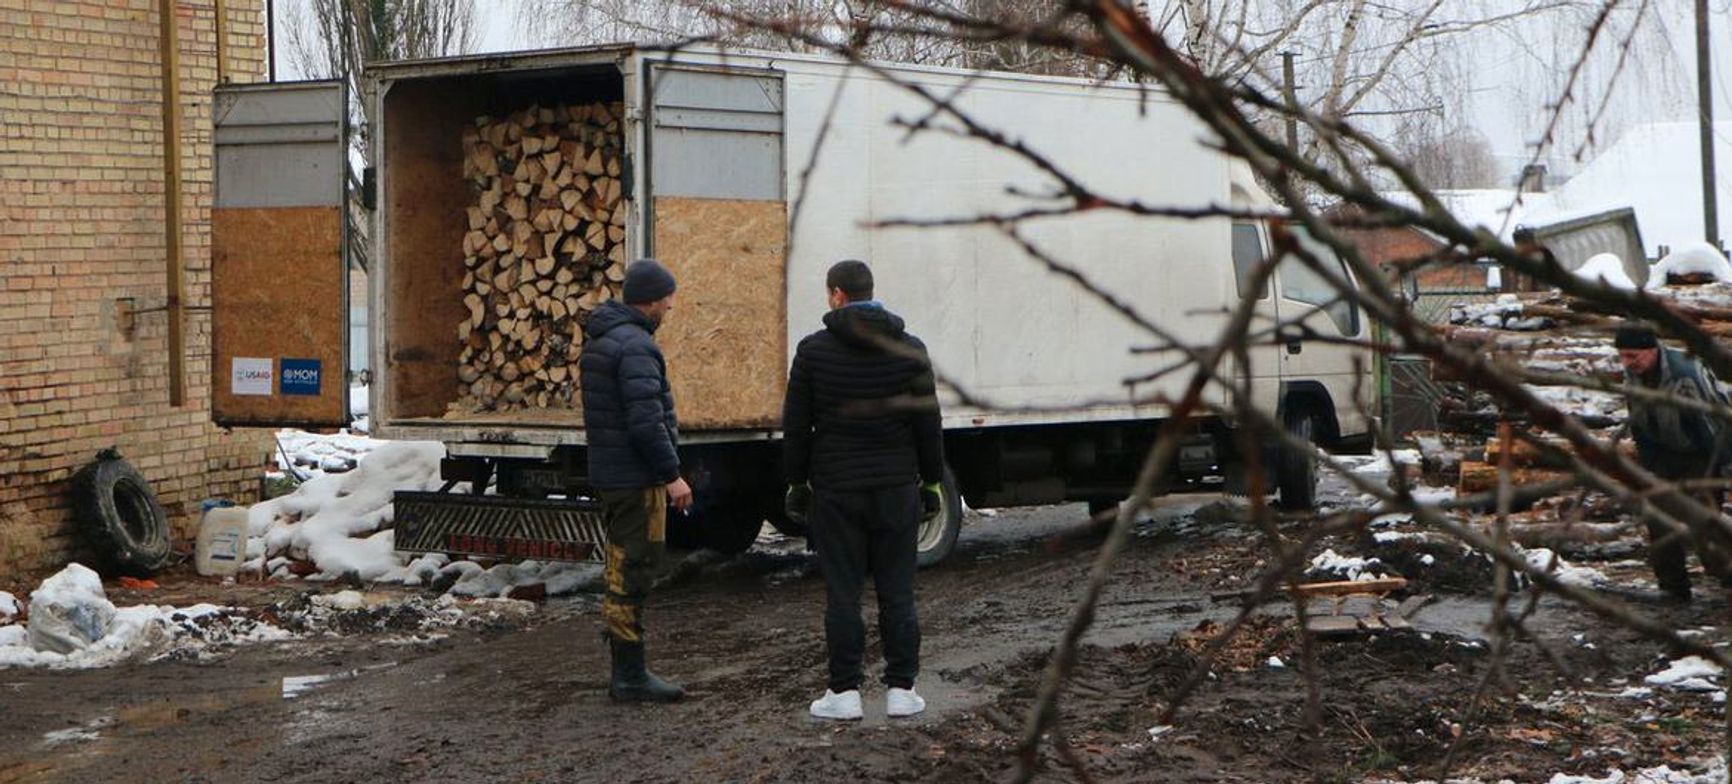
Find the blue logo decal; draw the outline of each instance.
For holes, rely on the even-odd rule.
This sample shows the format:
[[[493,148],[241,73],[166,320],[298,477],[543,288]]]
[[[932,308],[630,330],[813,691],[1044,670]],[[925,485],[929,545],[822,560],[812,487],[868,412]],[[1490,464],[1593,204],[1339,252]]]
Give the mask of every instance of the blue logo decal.
[[[320,394],[321,380],[321,361],[314,359],[297,359],[283,358],[281,362],[281,371],[280,392],[284,395],[293,395],[316,396]]]

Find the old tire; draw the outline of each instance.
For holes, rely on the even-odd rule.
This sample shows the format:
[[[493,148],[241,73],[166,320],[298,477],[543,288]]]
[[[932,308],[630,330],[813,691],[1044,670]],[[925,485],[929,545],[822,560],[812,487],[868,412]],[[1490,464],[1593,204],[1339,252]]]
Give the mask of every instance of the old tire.
[[[115,452],[106,451],[74,476],[72,490],[75,517],[97,557],[99,570],[109,576],[148,577],[168,564],[171,556],[166,513],[156,498],[144,476]]]
[[[953,473],[946,466],[941,485],[941,508],[939,514],[930,521],[923,520],[919,525],[917,536],[917,565],[922,568],[934,565],[948,557],[955,548],[961,526],[963,505]]]
[[[1315,454],[1309,449],[1302,450],[1285,444],[1278,450],[1277,475],[1277,485],[1279,496],[1279,506],[1284,509],[1298,511],[1313,510],[1316,505],[1318,475]],[[1310,444],[1315,444],[1320,427],[1316,417],[1309,412],[1301,411],[1287,415],[1286,420],[1288,433]]]

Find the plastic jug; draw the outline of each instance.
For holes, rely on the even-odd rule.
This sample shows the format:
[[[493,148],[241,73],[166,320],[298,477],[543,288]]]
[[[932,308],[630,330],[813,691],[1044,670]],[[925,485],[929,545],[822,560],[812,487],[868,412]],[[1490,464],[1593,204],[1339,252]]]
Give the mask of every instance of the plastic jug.
[[[198,574],[208,576],[234,575],[245,559],[247,543],[247,525],[248,511],[247,507],[223,506],[207,508],[202,519],[195,546],[195,567]]]

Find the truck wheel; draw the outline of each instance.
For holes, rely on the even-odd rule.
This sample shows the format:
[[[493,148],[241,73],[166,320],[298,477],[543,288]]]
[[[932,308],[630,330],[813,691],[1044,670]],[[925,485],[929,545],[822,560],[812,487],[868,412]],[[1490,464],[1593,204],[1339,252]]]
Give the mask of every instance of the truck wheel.
[[[166,513],[154,495],[146,478],[113,450],[104,450],[95,461],[79,471],[72,484],[74,511],[106,574],[146,578],[167,565],[171,556]]]
[[[1316,460],[1313,451],[1283,446],[1278,452],[1279,456],[1276,468],[1280,507],[1290,510],[1311,510],[1315,508],[1318,479]],[[1289,433],[1311,444],[1316,444],[1316,435],[1320,430],[1316,416],[1304,410],[1287,415],[1286,423]]]
[[[730,555],[742,553],[749,549],[756,540],[764,520],[756,505],[727,499],[709,505],[701,512],[688,514],[682,517],[670,509],[669,545],[679,548],[706,548]]]
[[[930,521],[924,521],[920,524],[917,541],[917,565],[922,568],[934,565],[945,559],[954,550],[961,526],[963,506],[954,475],[947,466],[944,471],[940,494],[942,503],[939,514]]]

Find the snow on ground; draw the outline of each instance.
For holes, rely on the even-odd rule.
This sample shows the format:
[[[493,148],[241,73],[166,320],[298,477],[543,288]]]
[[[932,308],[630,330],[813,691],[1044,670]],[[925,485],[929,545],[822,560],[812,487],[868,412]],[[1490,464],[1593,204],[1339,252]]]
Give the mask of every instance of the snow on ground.
[[[351,429],[360,432],[365,433],[370,431],[370,407],[369,386],[360,384],[349,386],[349,404],[352,423]]]
[[[1458,305],[1452,308],[1449,317],[1450,324],[1471,324],[1496,329],[1519,331],[1536,331],[1550,329],[1554,324],[1551,319],[1543,317],[1528,317],[1524,315],[1524,304],[1516,294],[1501,294],[1493,303]]]
[[[284,555],[314,562],[320,571],[314,576],[333,579],[350,573],[362,581],[378,580],[400,569],[403,560],[393,551],[394,532],[387,527],[392,518],[391,496],[398,490],[436,490],[442,485],[438,468],[445,451],[441,444],[422,442],[388,442],[369,452],[353,472],[317,477],[302,484],[294,493],[254,505],[248,513],[249,534],[265,538],[265,556]]]
[[[328,595],[307,594],[263,612],[206,604],[183,607],[144,605],[116,608],[107,598],[93,572],[75,563],[48,579],[32,596],[32,615],[28,625],[0,625],[0,667],[42,667],[60,669],[98,668],[138,659],[202,659],[235,646],[367,631],[413,635],[412,642],[444,629],[495,623],[504,618],[521,618],[535,611],[530,602],[491,598],[463,600],[447,595],[434,598],[390,596],[350,590]],[[69,625],[78,627],[76,635],[66,632]]]
[[[292,493],[255,505],[248,510],[249,540],[245,570],[262,572],[276,579],[294,579],[295,561],[310,561],[317,569],[306,579],[323,582],[349,576],[363,581],[425,586],[446,582],[459,597],[506,596],[514,588],[540,584],[549,596],[596,589],[601,579],[599,564],[522,562],[487,568],[470,561],[450,562],[444,555],[432,554],[411,558],[394,550],[392,495],[399,490],[430,491],[443,486],[438,466],[445,453],[441,444],[426,442],[391,442],[343,433],[329,436],[284,430],[279,436],[294,464],[302,466],[335,460],[349,460],[350,469],[337,473],[316,471]]]
[[[1591,588],[1611,584],[1615,582],[1600,570],[1579,566],[1570,563],[1548,548],[1522,549],[1522,553],[1530,567],[1537,570],[1549,572],[1561,583],[1584,588]]]
[[[1627,416],[1626,405],[1622,395],[1605,391],[1575,387],[1542,386],[1524,385],[1529,392],[1556,409],[1577,417],[1595,417],[1622,420]]]
[[[1723,680],[1724,672],[1720,666],[1709,660],[1698,656],[1689,656],[1669,662],[1667,668],[1644,678],[1644,683],[1650,686],[1664,687],[1682,691],[1703,692],[1712,692],[1721,691],[1724,687],[1715,683],[1713,679]]]
[[[16,599],[12,594],[4,591],[0,591],[0,625],[10,621],[19,614],[20,609]]]
[[[1348,580],[1357,581],[1377,579],[1385,576],[1383,563],[1378,558],[1364,558],[1343,556],[1328,548],[1310,561],[1307,571],[1307,576],[1333,576]]]
[[[1637,288],[1624,268],[1623,261],[1614,253],[1601,253],[1591,257],[1579,268],[1573,271],[1574,276],[1590,282],[1596,282],[1610,288],[1628,291]]]
[[[1716,281],[1724,283],[1732,282],[1732,265],[1718,249],[1705,242],[1696,242],[1682,246],[1656,263],[1652,269],[1646,288],[1657,289],[1665,287],[1668,275],[1691,275],[1695,274],[1712,275]]]
[[[362,458],[387,442],[378,440],[346,430],[333,435],[316,434],[294,429],[284,429],[275,434],[279,448],[276,454],[277,476],[289,475],[303,481],[334,473],[344,473],[354,469]]]

